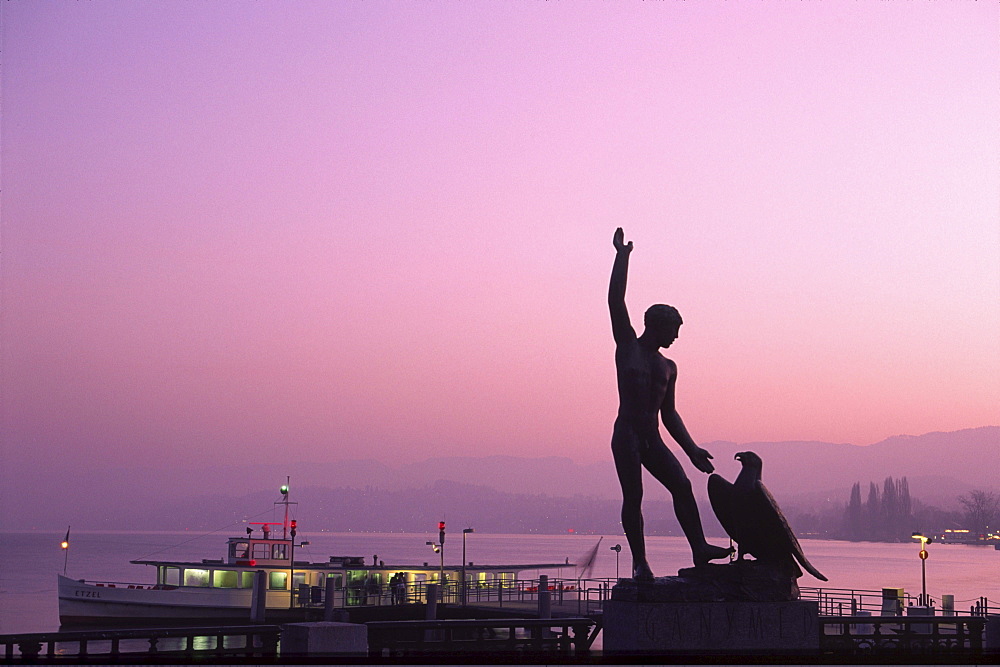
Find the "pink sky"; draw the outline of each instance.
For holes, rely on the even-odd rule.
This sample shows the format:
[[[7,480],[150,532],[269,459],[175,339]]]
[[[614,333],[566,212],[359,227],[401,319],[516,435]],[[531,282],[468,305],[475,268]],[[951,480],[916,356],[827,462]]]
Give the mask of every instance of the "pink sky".
[[[635,242],[628,301],[634,324],[654,301],[676,305],[687,321],[669,355],[679,364],[678,407],[696,441],[815,440],[869,444],[887,437],[1000,423],[1000,7],[994,2],[205,2],[3,2],[2,231],[3,443],[5,460],[241,462],[247,458],[374,458],[398,462],[458,454],[565,455],[581,462],[610,459],[608,443],[617,403],[606,293],[617,225]]]

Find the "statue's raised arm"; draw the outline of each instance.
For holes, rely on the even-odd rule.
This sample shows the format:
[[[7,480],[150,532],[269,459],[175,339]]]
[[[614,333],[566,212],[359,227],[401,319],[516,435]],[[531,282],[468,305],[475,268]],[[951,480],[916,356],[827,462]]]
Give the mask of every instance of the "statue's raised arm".
[[[610,280],[608,299],[614,339],[617,344],[636,337],[635,331],[631,325],[625,302],[629,256],[633,246],[632,242],[625,243],[623,229],[619,227],[614,234],[613,243],[616,250],[616,254]]]

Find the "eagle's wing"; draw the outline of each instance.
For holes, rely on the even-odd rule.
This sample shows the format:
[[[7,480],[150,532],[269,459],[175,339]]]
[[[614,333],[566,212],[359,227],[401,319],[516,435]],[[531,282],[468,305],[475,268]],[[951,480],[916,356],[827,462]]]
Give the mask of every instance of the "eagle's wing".
[[[738,506],[737,495],[734,485],[717,474],[712,474],[708,481],[708,495],[714,512],[720,523],[732,540],[739,544],[742,552],[742,541],[739,533],[740,523],[737,510]]]
[[[782,512],[771,494],[761,481],[757,485],[759,509],[761,516],[761,538],[766,541],[766,550],[773,556],[779,558],[789,554],[812,575],[823,581],[829,581],[806,558],[799,543]]]

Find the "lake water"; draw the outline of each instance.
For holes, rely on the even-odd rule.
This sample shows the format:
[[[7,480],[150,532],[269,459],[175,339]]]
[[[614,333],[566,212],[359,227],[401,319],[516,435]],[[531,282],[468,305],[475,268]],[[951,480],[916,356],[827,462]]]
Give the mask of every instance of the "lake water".
[[[65,554],[60,547],[63,533],[5,533],[0,540],[0,634],[59,630],[55,574],[63,571]],[[194,535],[176,532],[73,532],[66,571],[70,577],[151,584],[156,572],[151,568],[129,564],[128,560],[144,558],[191,560],[223,557],[227,534]],[[799,586],[867,590],[899,586],[914,595],[920,593],[921,573],[918,544],[855,543],[825,540],[802,540],[802,546],[809,560],[830,579],[826,584],[805,574]],[[957,610],[968,610],[981,596],[989,599],[991,608],[1000,606],[1000,551],[985,547],[931,544],[927,564],[927,592],[937,601],[944,594],[954,594]],[[388,565],[410,565],[438,561],[425,542],[437,539],[437,533],[368,534],[299,533],[298,538],[312,543],[296,551],[296,560],[325,561],[331,555],[363,556],[369,561],[375,554]],[[467,537],[467,559],[482,564],[518,564],[580,562],[598,541],[598,535],[497,535],[474,533]],[[673,575],[691,564],[687,543],[681,537],[648,537],[647,542],[652,566],[657,576]],[[620,574],[628,575],[629,558],[624,536],[607,536],[602,540],[592,577],[616,577],[614,544],[622,544]],[[461,563],[462,538],[460,533],[446,536],[445,564]],[[546,572],[553,576],[575,577],[573,567],[559,573]],[[521,576],[532,579],[537,574],[529,571]]]

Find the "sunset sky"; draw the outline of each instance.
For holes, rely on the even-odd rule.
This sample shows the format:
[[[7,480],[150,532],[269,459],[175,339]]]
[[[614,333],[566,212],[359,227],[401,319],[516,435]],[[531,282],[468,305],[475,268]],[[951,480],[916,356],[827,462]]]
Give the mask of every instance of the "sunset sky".
[[[617,404],[606,291],[617,225],[635,245],[627,301],[637,329],[648,304],[675,304],[686,321],[668,355],[679,364],[678,408],[696,441],[818,440],[865,445],[893,436],[1000,423],[1000,5],[994,2],[354,2],[13,2],[2,4],[2,455],[7,469],[38,462],[219,462],[280,456],[319,460],[370,457],[398,463],[450,455],[567,456],[582,462],[610,459],[609,440]]]

